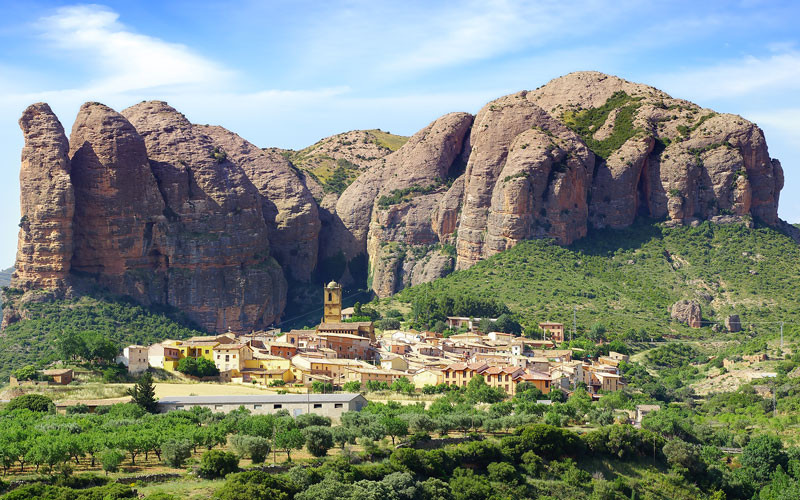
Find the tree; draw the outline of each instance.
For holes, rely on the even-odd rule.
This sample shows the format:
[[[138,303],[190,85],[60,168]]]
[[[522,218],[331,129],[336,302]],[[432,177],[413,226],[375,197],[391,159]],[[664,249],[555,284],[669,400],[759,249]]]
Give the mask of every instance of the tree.
[[[176,368],[180,372],[186,375],[197,377],[211,377],[219,375],[219,371],[213,362],[203,357],[197,358],[191,358],[187,357],[180,360]]]
[[[489,386],[482,375],[477,375],[470,380],[467,386],[466,395],[469,400],[474,402],[495,403],[505,399],[505,392],[500,389],[494,388]]]
[[[305,439],[305,444],[308,451],[315,457],[321,457],[326,455],[329,449],[333,447],[333,435],[331,431],[328,427],[316,426],[311,426],[304,429]]]
[[[124,454],[122,451],[115,449],[105,449],[100,456],[100,461],[103,469],[106,475],[110,472],[116,472],[119,470],[119,466],[122,462],[124,458]]]
[[[52,400],[44,395],[36,394],[24,394],[26,395],[19,396],[11,400],[6,407],[6,410],[11,411],[18,409],[27,409],[34,412],[52,412],[55,410],[55,406]]]
[[[273,443],[276,449],[284,451],[287,453],[287,461],[291,462],[291,458],[290,454],[292,449],[301,449],[305,442],[305,438],[301,430],[294,426],[282,425],[276,433]]]
[[[161,453],[163,454],[164,462],[168,465],[174,468],[180,468],[187,459],[191,457],[192,447],[192,443],[187,440],[170,440],[165,442],[161,446]]]
[[[785,469],[789,458],[783,449],[781,439],[773,435],[763,434],[754,438],[743,448],[740,460],[743,467],[750,471],[755,481],[763,484],[768,481],[773,472],[780,466]]]
[[[391,386],[391,389],[396,392],[406,394],[413,394],[415,390],[414,385],[405,377],[400,377],[394,381]]]
[[[362,384],[360,382],[356,381],[350,381],[343,384],[342,389],[344,392],[348,392],[355,393],[360,392],[362,388]]]
[[[391,437],[393,446],[395,443],[395,438],[406,436],[408,433],[408,423],[404,420],[398,417],[384,416],[380,421],[380,423],[384,429],[386,434]]]
[[[233,452],[226,452],[219,450],[211,450],[204,453],[202,457],[200,467],[198,473],[201,477],[208,479],[214,479],[224,477],[228,474],[238,470],[239,459]]]
[[[155,387],[153,381],[152,376],[149,372],[145,372],[139,379],[135,385],[126,392],[132,398],[134,403],[149,413],[156,413],[158,409],[157,404],[157,400],[155,397]]]
[[[35,380],[39,379],[37,369],[32,365],[27,365],[21,368],[20,368],[14,372],[14,376],[20,381],[25,380]]]
[[[345,444],[355,442],[356,435],[355,431],[349,428],[342,425],[331,428],[332,436],[334,443],[344,449]]]

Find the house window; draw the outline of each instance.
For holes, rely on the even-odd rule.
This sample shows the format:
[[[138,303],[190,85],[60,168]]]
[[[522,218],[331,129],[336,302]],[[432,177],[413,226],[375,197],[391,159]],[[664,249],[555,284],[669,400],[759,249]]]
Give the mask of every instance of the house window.
[[[343,404],[341,403],[335,403],[334,406],[334,408],[343,408]]]
[[[450,378],[450,372],[446,372],[445,374],[445,378]]]
[[[182,405],[176,405],[175,409],[178,410],[183,410],[184,408],[184,406]]]
[[[280,409],[282,408],[282,404],[274,404],[273,407],[275,409]]]
[[[256,410],[259,409],[263,408],[261,404],[254,404],[253,408]]]
[[[318,409],[318,408],[322,408],[322,404],[320,403],[315,403],[314,405],[313,403],[313,408]]]
[[[229,355],[225,355],[225,360],[226,362],[230,361],[230,357]]]
[[[223,408],[221,404],[218,404],[214,405],[214,408],[218,410]]]
[[[209,354],[209,350],[205,350],[205,354]]]

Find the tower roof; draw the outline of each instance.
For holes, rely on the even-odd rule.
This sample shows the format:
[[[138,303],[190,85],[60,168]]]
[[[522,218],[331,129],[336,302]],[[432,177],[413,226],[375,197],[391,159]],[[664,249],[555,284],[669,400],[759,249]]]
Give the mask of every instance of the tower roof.
[[[326,288],[340,288],[340,286],[337,282],[333,281],[332,281],[327,284]]]

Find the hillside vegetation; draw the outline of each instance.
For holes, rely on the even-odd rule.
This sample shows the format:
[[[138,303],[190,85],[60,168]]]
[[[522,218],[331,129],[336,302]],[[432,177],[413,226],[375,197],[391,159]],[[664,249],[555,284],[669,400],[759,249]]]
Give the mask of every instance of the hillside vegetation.
[[[748,228],[742,224],[718,225],[706,222],[696,227],[666,227],[660,224],[640,221],[628,229],[596,231],[569,247],[561,247],[544,240],[525,241],[511,249],[442,279],[405,290],[394,297],[392,301],[411,302],[418,297],[437,295],[468,295],[499,300],[521,316],[523,324],[533,325],[542,320],[560,321],[571,326],[575,307],[578,333],[584,333],[599,322],[612,334],[644,329],[654,335],[699,333],[670,320],[670,305],[681,299],[697,300],[701,304],[705,326],[700,332],[709,332],[713,322],[722,322],[728,314],[739,313],[744,328],[761,333],[777,333],[778,325],[770,322],[785,321],[785,333],[800,332],[800,293],[796,285],[800,279],[800,247],[782,233],[767,227]]]
[[[377,129],[346,132],[326,138],[302,150],[285,152],[286,157],[298,168],[304,171],[319,182],[325,192],[341,194],[363,171],[379,162],[383,157],[396,151],[408,141],[409,137],[396,135]]]
[[[91,331],[97,332],[116,343],[120,348],[132,344],[146,345],[166,339],[179,339],[204,333],[190,325],[179,313],[167,309],[151,310],[126,300],[100,296],[96,297],[84,296],[76,300],[59,300],[51,302],[32,302],[22,306],[28,319],[9,325],[0,335],[0,381],[6,382],[10,373],[16,369],[31,364],[41,367],[59,359],[57,349],[59,337],[72,332],[77,333]]]

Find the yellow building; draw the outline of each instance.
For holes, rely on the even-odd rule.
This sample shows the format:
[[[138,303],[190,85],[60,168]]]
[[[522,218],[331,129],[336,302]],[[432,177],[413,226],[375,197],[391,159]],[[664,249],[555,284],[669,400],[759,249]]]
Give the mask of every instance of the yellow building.
[[[214,348],[221,343],[214,341],[196,341],[188,340],[182,341],[176,340],[163,343],[165,349],[171,349],[173,352],[177,351],[177,357],[164,358],[163,366],[165,370],[172,371],[176,371],[179,361],[184,358],[204,358],[214,363]]]
[[[385,382],[390,385],[396,380],[401,377],[405,377],[407,373],[395,370],[387,370],[371,367],[347,367],[345,375],[344,382],[357,381],[363,385],[370,381],[377,382]]]
[[[441,384],[443,381],[443,375],[441,370],[437,370],[425,369],[415,374],[410,378],[416,389],[420,389],[427,385],[435,386]]]
[[[338,323],[342,322],[342,290],[341,285],[332,280],[324,289],[324,310],[323,323]]]

